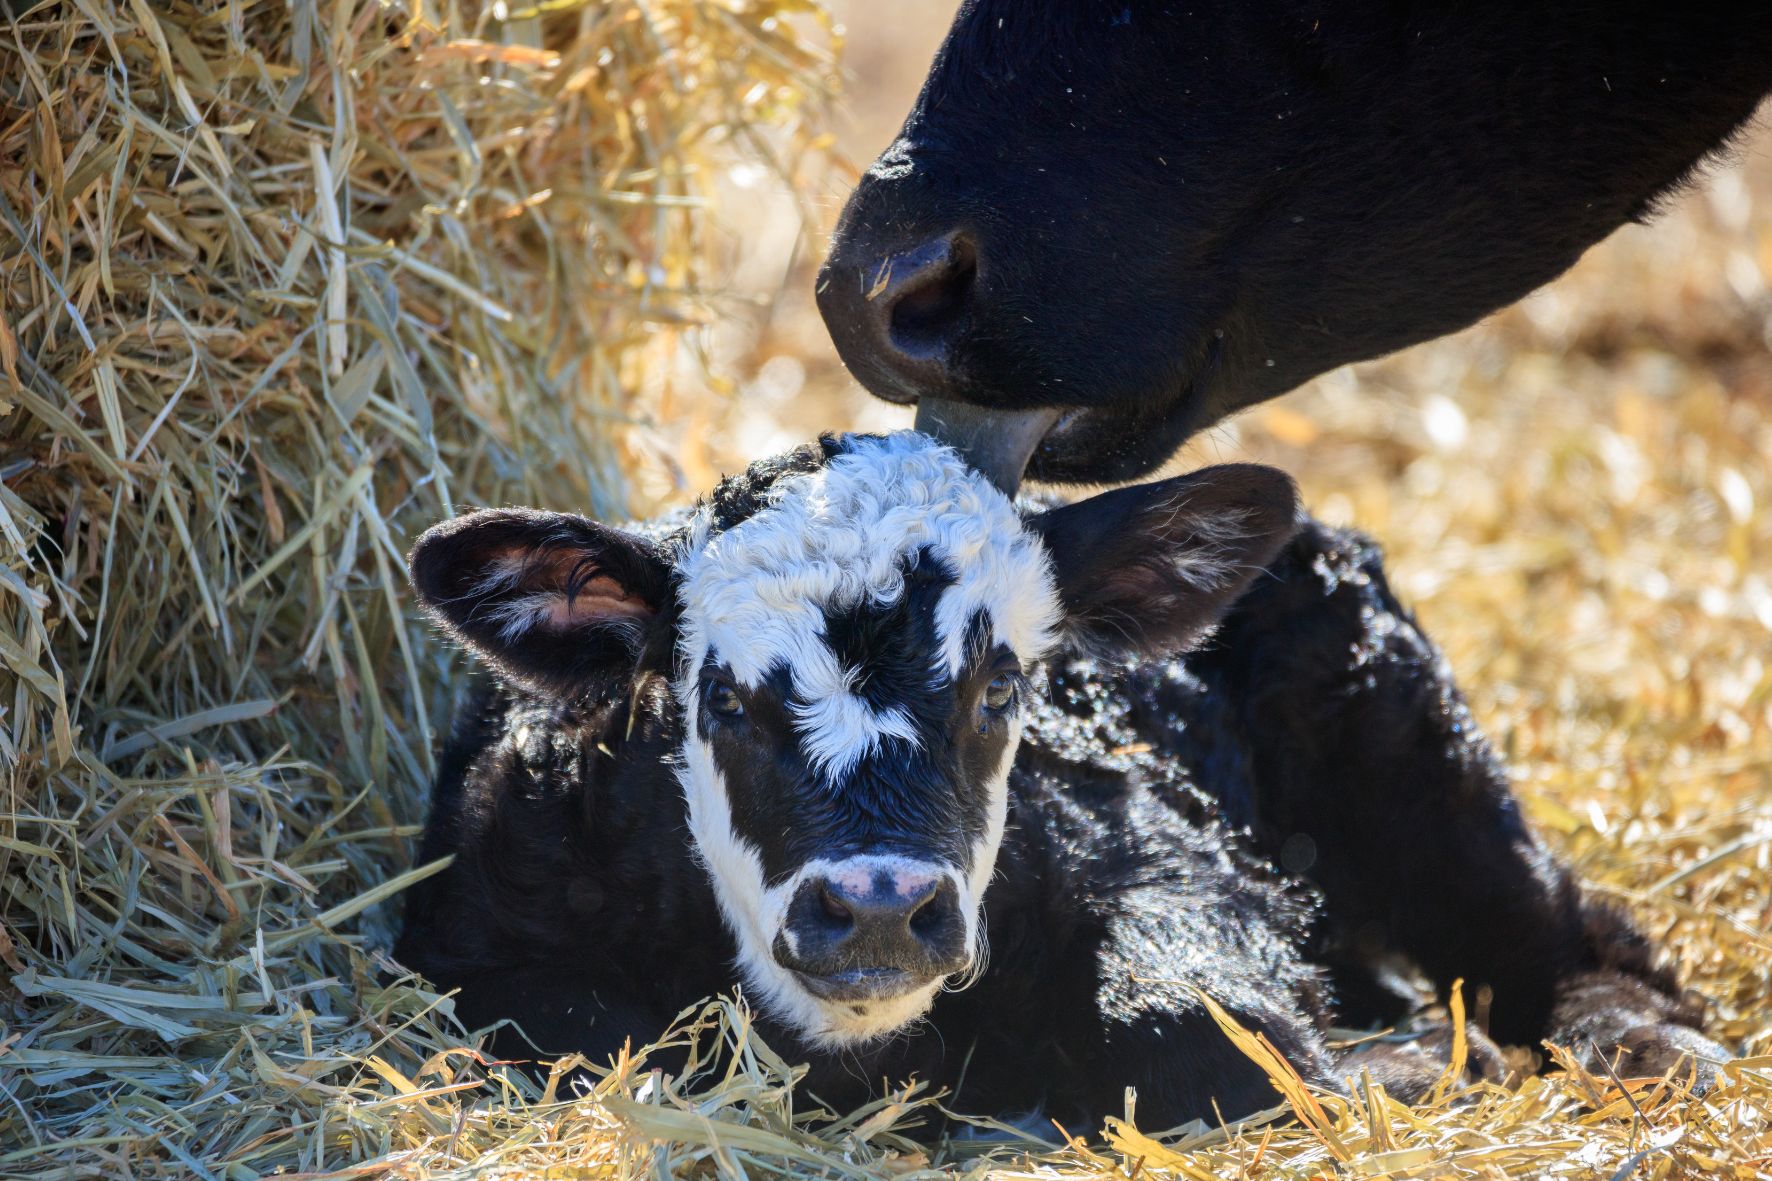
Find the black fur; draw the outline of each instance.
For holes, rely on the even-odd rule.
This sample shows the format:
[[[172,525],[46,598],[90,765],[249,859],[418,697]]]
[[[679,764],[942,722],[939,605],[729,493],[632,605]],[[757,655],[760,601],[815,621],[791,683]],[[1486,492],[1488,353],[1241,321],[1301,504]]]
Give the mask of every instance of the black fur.
[[[1443,991],[1456,977],[1493,991],[1492,1028],[1499,1038],[1530,1044],[1542,1036],[1637,1049],[1636,1068],[1659,1068],[1681,1049],[1716,1055],[1627,920],[1583,901],[1569,874],[1522,825],[1500,761],[1473,724],[1437,653],[1388,589],[1376,551],[1359,536],[1307,522],[1201,652],[1114,671],[1077,658],[1055,661],[1030,684],[1025,738],[1012,775],[1010,824],[986,902],[990,964],[972,988],[939,996],[927,1022],[860,1052],[823,1053],[762,1018],[763,1033],[792,1060],[809,1062],[808,1091],[842,1108],[911,1075],[957,1090],[957,1108],[1001,1114],[1041,1111],[1081,1128],[1120,1109],[1124,1087],[1135,1085],[1147,1127],[1246,1114],[1276,1102],[1269,1082],[1216,1028],[1190,989],[1199,987],[1282,1049],[1308,1080],[1329,1085],[1364,1066],[1408,1096],[1439,1069],[1373,1054],[1335,1060],[1323,1038],[1330,1020],[1389,1016],[1371,1008],[1373,965],[1393,952],[1413,959]],[[422,856],[457,855],[452,867],[413,889],[398,958],[458,993],[458,1014],[470,1028],[505,1020],[493,1048],[518,1058],[577,1050],[597,1058],[651,1037],[682,1007],[735,985],[734,947],[692,848],[670,761],[681,740],[678,711],[658,678],[636,674],[567,695],[489,685],[448,744]]]
[[[1643,217],[1749,118],[1772,84],[1772,4],[1734,0],[1583,0],[1550,4],[1503,0],[966,0],[900,135],[850,197],[818,284],[820,304],[840,354],[859,380],[880,397],[907,402],[926,394],[1001,408],[1062,405],[1082,412],[1048,436],[1028,470],[1037,479],[1118,482],[1151,470],[1194,431],[1333,368],[1457,330],[1553,278],[1621,224]]]
[[[1237,464],[1216,466],[1158,483],[1114,490],[1040,513],[1028,521],[1054,556],[1070,643],[1079,650],[1114,658],[1185,651],[1246,587],[1253,572],[1267,566],[1290,533],[1298,495],[1289,477],[1262,465]]]

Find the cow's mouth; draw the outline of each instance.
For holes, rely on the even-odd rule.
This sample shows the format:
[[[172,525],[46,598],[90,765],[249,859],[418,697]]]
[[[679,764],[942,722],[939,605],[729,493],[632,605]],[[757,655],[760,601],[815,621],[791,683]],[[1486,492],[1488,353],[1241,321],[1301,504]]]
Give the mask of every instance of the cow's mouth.
[[[968,464],[1013,498],[1024,477],[1059,483],[1110,483],[1142,477],[1165,462],[1193,431],[1199,415],[1192,382],[1174,402],[1121,404],[1096,407],[1043,407],[1021,410],[997,409],[926,396],[919,399],[915,428],[954,448]]]
[[[1042,407],[1026,410],[1003,410],[981,407],[973,404],[925,396],[918,401],[914,428],[955,449],[967,463],[1010,497],[1016,493],[1030,458],[1063,418],[1059,407]]]
[[[820,1000],[841,1003],[877,1002],[897,999],[929,984],[930,978],[901,969],[881,967],[853,969],[825,975],[815,975],[797,970],[792,973],[805,989]]]
[[[1201,381],[1190,381],[1171,399],[1099,406],[1039,406],[1030,410],[998,410],[926,395],[916,405],[916,429],[954,448],[967,463],[1011,498],[1021,486],[1022,477],[1061,484],[1107,484],[1141,478],[1163,465],[1196,429],[1211,419],[1200,400]]]

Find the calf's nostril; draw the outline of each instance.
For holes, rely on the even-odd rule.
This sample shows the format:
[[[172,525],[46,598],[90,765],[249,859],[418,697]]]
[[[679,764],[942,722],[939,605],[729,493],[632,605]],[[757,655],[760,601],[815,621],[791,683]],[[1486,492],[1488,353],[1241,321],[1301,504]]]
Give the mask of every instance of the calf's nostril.
[[[953,891],[953,881],[942,881],[937,885],[931,885],[928,895],[912,908],[909,914],[909,926],[913,934],[924,940],[946,936],[955,916],[959,902]]]
[[[824,915],[834,920],[845,923],[853,923],[853,912],[837,895],[828,883],[820,887],[819,895],[820,905]]]
[[[909,916],[909,927],[916,934],[926,936],[938,933],[945,926],[952,908],[950,895],[944,891],[932,891],[929,896],[914,908]]]

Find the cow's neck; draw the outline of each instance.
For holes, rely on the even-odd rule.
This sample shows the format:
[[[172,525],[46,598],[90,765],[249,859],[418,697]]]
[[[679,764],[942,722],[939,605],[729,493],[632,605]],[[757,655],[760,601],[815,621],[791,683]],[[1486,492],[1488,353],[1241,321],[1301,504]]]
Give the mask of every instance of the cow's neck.
[[[1206,418],[1286,392],[1320,371],[1384,354],[1461,329],[1557,277],[1594,245],[1628,222],[1646,220],[1707,158],[1747,124],[1772,86],[1772,7],[1763,3],[1699,6],[1658,4],[1560,5],[1493,3],[1424,8],[1422,18],[1388,33],[1408,40],[1387,59],[1402,66],[1377,77],[1361,71],[1363,5],[1328,6],[1323,23],[1334,102],[1273,148],[1293,201],[1315,209],[1309,194],[1335,191],[1355,219],[1252,242],[1231,251],[1247,283],[1243,306],[1283,310],[1270,321],[1311,326],[1313,344],[1300,364],[1289,364],[1287,342],[1235,330],[1250,350],[1281,359],[1240,367],[1254,376]],[[1299,274],[1317,275],[1334,293],[1290,287]],[[1408,285],[1371,283],[1362,276],[1410,273]],[[1313,149],[1312,135],[1334,136],[1333,152]]]

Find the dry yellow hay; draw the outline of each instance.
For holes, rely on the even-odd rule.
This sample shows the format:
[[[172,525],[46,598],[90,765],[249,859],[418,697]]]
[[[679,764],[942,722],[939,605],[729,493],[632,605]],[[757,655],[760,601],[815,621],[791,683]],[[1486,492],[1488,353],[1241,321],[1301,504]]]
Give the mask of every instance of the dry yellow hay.
[[[684,327],[702,319],[703,197],[726,159],[800,149],[812,131],[829,72],[819,21],[778,0],[550,0],[508,3],[240,0],[224,4],[14,1],[0,8],[0,778],[0,1175],[223,1176],[360,1161],[404,1136],[372,1113],[385,1083],[449,1042],[425,993],[382,984],[390,898],[412,876],[409,838],[420,819],[450,659],[403,611],[402,550],[415,531],[463,503],[548,502],[618,514],[625,506],[623,421],[644,409],[630,395]]]

